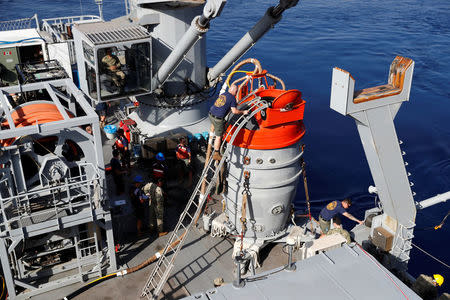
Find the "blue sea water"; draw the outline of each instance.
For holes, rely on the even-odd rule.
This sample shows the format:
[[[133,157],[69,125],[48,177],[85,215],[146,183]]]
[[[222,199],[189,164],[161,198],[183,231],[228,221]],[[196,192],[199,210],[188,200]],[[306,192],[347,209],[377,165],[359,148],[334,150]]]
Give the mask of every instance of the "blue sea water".
[[[356,79],[356,89],[386,83],[390,63],[396,55],[411,57],[415,62],[415,67],[410,102],[404,103],[395,120],[398,137],[404,142],[402,146],[414,186],[415,200],[419,201],[450,190],[450,128],[449,124],[450,106],[450,2],[446,0],[406,0],[402,1],[386,0],[369,1],[345,0],[304,0],[296,7],[285,12],[282,20],[244,56],[258,58],[269,72],[283,78],[288,87],[301,90],[306,101],[305,124],[308,130],[305,137],[308,180],[313,212],[316,216],[322,207],[332,200],[352,196],[355,201],[350,212],[361,219],[365,209],[373,207],[374,199],[366,190],[373,182],[354,122],[348,117],[343,117],[329,108],[329,99],[332,68],[337,66],[349,71]],[[213,21],[208,35],[208,64],[212,67],[276,0],[229,0],[220,18]],[[0,20],[4,20],[30,16],[36,13],[42,18],[84,14],[97,14],[97,8],[92,0],[0,0]],[[439,230],[420,230],[439,223],[450,209],[450,201],[418,212],[414,243],[450,264],[450,221]],[[411,275],[441,273],[446,279],[442,291],[450,291],[450,270],[413,248],[409,268]],[[104,15],[107,20],[122,15],[125,10],[122,0],[104,0]],[[300,185],[295,203],[298,208],[304,208],[304,191]],[[352,222],[345,222],[344,226],[348,229],[352,226]]]

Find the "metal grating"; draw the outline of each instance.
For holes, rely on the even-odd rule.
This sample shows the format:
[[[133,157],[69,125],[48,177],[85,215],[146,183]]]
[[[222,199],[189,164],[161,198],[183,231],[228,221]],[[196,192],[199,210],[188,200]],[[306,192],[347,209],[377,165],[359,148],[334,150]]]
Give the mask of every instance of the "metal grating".
[[[84,33],[89,40],[95,45],[114,43],[125,41],[134,40],[145,39],[150,38],[150,34],[143,28],[144,27],[120,23],[108,22],[104,22],[102,23],[86,24],[82,24],[78,26],[79,30]]]

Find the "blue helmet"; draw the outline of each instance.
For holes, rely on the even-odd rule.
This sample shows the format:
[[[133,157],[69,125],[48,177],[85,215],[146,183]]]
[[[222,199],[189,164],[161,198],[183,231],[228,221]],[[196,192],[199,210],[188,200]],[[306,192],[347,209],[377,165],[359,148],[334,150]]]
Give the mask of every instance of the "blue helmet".
[[[138,175],[134,177],[134,182],[137,183],[142,183],[144,181],[142,176],[140,175]]]
[[[164,154],[161,152],[160,152],[156,154],[156,159],[159,161],[164,161],[165,159]]]

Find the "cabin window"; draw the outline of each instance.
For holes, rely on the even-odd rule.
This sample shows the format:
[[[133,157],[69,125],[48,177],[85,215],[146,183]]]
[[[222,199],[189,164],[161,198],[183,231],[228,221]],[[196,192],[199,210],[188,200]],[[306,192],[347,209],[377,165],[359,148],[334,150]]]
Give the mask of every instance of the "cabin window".
[[[97,53],[101,98],[103,100],[108,100],[120,97],[146,93],[150,91],[151,79],[150,46],[148,42],[146,43],[139,43],[131,45],[120,45],[98,49]]]
[[[96,76],[95,69],[86,63],[85,64],[86,74],[86,78],[88,89],[89,94],[91,97],[96,99],[97,97],[97,93]]]
[[[82,43],[83,47],[83,51],[86,62],[87,61],[93,65],[94,65],[94,60],[95,62],[94,55],[94,51],[92,47],[87,44],[87,43],[83,41]]]

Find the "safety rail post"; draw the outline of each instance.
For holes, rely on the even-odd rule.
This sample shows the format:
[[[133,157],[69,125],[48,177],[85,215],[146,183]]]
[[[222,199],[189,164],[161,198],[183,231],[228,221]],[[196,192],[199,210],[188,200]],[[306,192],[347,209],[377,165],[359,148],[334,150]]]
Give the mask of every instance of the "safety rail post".
[[[37,29],[40,30],[40,26],[38,16],[39,15],[35,14],[34,15],[32,18],[35,20],[36,26]]]

